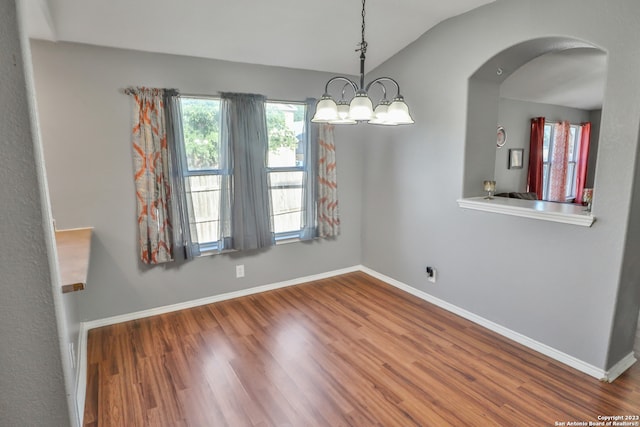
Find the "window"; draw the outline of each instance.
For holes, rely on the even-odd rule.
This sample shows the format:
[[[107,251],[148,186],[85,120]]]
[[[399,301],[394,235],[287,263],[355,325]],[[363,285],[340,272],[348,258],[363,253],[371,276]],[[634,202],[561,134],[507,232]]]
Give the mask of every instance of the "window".
[[[220,98],[211,98],[181,97],[182,123],[184,145],[181,160],[187,190],[186,202],[189,213],[191,236],[202,252],[216,250],[220,238],[219,234],[223,193],[223,183],[230,173],[224,166],[228,162],[221,157],[227,150],[222,150],[220,136],[221,123]],[[268,101],[265,106],[268,135],[268,154],[267,169],[272,210],[271,217],[276,240],[295,238],[299,237],[302,224],[304,175],[307,167],[305,163],[306,131],[306,107],[304,103]]]
[[[272,221],[276,239],[298,238],[301,226],[303,206],[303,187],[305,166],[306,125],[305,127],[306,105],[301,103],[289,103],[267,102],[266,109],[269,145],[268,160],[268,168],[270,192],[272,208]]]
[[[580,152],[581,130],[581,126],[572,124],[569,131],[568,152],[566,174],[566,200],[569,201],[576,198],[577,182],[577,171],[578,157]],[[543,200],[549,200],[549,194],[551,165],[554,161],[553,156],[554,149],[553,144],[555,137],[555,128],[554,123],[545,123],[544,130],[543,155]]]
[[[222,171],[221,167],[220,132],[220,100],[204,98],[181,98],[184,145],[183,172],[188,183],[187,206],[189,207],[191,235],[196,236],[202,250],[215,249],[215,244],[219,239],[219,230]]]

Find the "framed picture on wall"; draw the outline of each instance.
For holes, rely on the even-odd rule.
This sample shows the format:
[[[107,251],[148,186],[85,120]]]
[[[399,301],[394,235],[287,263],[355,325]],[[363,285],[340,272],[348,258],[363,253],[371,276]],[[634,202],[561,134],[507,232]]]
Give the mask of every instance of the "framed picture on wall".
[[[524,149],[509,149],[508,165],[508,169],[523,169],[523,155]]]

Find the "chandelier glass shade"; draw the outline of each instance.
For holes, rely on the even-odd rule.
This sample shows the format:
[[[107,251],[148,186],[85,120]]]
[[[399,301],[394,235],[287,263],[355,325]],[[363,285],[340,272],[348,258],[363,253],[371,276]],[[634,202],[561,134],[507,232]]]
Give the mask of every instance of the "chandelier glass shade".
[[[409,112],[409,108],[400,92],[399,84],[393,79],[389,77],[379,77],[370,82],[365,86],[364,81],[365,61],[367,46],[365,39],[365,0],[362,0],[362,39],[359,44],[360,60],[360,80],[359,85],[347,77],[337,76],[330,79],[325,86],[325,91],[321,99],[316,103],[316,112],[311,121],[317,123],[346,124],[367,123],[371,124],[388,125],[413,124],[414,122]],[[329,87],[336,82],[343,82],[341,98],[336,102],[329,93]],[[380,86],[382,93],[382,97],[374,107],[369,92],[373,85]],[[387,88],[386,83],[395,87],[396,95],[390,102],[387,98]],[[344,96],[351,95],[350,99]]]

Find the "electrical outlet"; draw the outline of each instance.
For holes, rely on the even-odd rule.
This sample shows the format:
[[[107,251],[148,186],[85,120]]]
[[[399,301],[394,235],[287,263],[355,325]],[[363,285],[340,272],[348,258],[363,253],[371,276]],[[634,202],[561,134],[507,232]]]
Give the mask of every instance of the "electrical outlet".
[[[426,267],[427,279],[429,281],[433,283],[436,283],[437,272],[435,268],[431,267]]]
[[[243,263],[242,265],[236,265],[236,278],[241,278],[245,276],[245,271]]]
[[[73,369],[77,368],[76,367],[76,360],[75,347],[73,342],[70,342],[68,346],[69,356]]]

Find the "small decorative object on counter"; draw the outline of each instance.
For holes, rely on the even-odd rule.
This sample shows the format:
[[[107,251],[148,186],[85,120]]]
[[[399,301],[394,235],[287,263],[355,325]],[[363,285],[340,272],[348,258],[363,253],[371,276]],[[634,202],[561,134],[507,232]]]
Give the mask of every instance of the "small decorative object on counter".
[[[488,193],[485,199],[489,199],[490,200],[494,198],[493,196],[494,196],[496,188],[496,181],[490,180],[485,180],[484,183],[484,190]]]
[[[591,208],[593,196],[593,188],[584,188],[583,190],[582,203],[586,206],[585,211],[587,212],[591,212]]]

